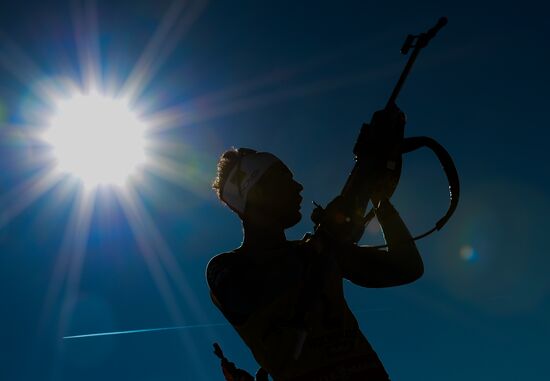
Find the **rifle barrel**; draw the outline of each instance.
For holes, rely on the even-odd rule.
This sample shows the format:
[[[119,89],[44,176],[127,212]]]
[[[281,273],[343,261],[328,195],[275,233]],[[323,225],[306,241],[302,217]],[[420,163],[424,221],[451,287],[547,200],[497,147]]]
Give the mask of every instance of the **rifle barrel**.
[[[400,77],[385,107],[386,111],[387,110],[393,107],[405,81],[421,49],[427,46],[430,41],[442,27],[446,25],[448,21],[446,17],[442,17],[438,20],[437,24],[426,32],[416,36],[416,42],[412,53],[405,67],[402,72]],[[407,45],[407,42],[412,43],[411,35],[409,35],[405,44]],[[409,49],[404,49],[405,54]]]

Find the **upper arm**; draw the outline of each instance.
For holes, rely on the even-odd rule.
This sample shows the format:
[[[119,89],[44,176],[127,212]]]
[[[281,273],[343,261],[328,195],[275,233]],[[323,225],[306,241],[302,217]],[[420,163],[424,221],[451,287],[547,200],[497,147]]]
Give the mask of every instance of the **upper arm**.
[[[396,286],[412,282],[419,278],[423,272],[422,261],[418,261],[419,255],[414,245],[408,245],[390,252],[366,246],[359,246],[352,244],[343,246],[338,249],[338,260],[343,276],[343,277],[360,286],[376,288]]]
[[[230,254],[221,254],[210,261],[207,267],[206,275],[208,284],[215,303],[230,323],[234,325],[238,325],[243,323],[255,309],[260,302],[259,285],[249,276],[243,276],[251,273],[247,271],[246,264],[240,263],[236,263]]]

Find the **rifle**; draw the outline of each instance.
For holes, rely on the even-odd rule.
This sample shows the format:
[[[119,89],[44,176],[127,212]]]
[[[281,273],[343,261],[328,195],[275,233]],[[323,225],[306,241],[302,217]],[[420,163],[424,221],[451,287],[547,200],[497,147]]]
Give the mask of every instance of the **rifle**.
[[[430,230],[412,238],[416,240],[422,238],[442,228],[454,213],[458,204],[460,189],[458,173],[450,155],[438,142],[428,136],[404,138],[405,116],[396,105],[396,100],[413,65],[420,52],[447,22],[447,18],[443,17],[438,20],[437,24],[426,32],[419,35],[408,35],[401,49],[401,53],[405,55],[413,49],[404,69],[383,110],[375,112],[370,123],[363,124],[353,150],[355,158],[355,164],[340,194],[332,201],[327,210],[315,203],[315,208],[311,217],[315,225],[315,232],[329,220],[331,233],[336,233],[339,239],[355,243],[360,239],[366,226],[374,216],[374,208],[365,214],[368,205],[375,195],[377,185],[373,180],[373,175],[383,167],[393,173],[395,182],[385,186],[388,188],[387,197],[391,196],[398,183],[402,167],[402,155],[424,147],[430,148],[438,158],[446,175],[449,186],[450,204],[446,213]],[[338,205],[334,209],[339,214],[330,216],[327,212],[331,205]],[[375,248],[387,247],[382,245]]]

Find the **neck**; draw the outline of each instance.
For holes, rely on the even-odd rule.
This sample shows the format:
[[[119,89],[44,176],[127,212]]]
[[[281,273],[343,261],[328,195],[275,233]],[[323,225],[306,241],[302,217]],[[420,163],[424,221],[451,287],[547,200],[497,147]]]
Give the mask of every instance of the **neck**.
[[[241,249],[245,250],[266,250],[281,247],[286,241],[286,236],[283,228],[266,225],[261,225],[257,223],[250,223],[246,221],[243,221],[243,225],[244,237]]]

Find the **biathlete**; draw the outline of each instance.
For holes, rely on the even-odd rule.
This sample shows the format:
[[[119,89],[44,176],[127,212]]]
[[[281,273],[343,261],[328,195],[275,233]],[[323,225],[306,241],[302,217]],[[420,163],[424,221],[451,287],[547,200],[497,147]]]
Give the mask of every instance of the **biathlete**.
[[[387,245],[387,251],[347,242],[327,232],[319,232],[300,241],[288,241],[284,230],[297,224],[302,217],[300,210],[302,185],[294,179],[292,172],[280,159],[270,153],[241,148],[226,151],[219,160],[217,175],[213,187],[221,201],[237,214],[242,221],[244,238],[240,247],[213,257],[207,267],[207,280],[213,302],[236,330],[261,367],[255,379],[267,380],[267,373],[276,381],[388,381],[389,377],[376,353],[360,330],[357,321],[345,301],[342,281],[346,279],[360,286],[373,288],[399,286],[417,280],[423,273],[423,262],[406,226],[388,199],[392,192],[384,185],[392,181],[384,167],[374,168],[368,179],[377,185],[371,199]],[[255,378],[224,359],[224,374],[227,380],[251,380]],[[329,204],[328,210],[338,206]]]

